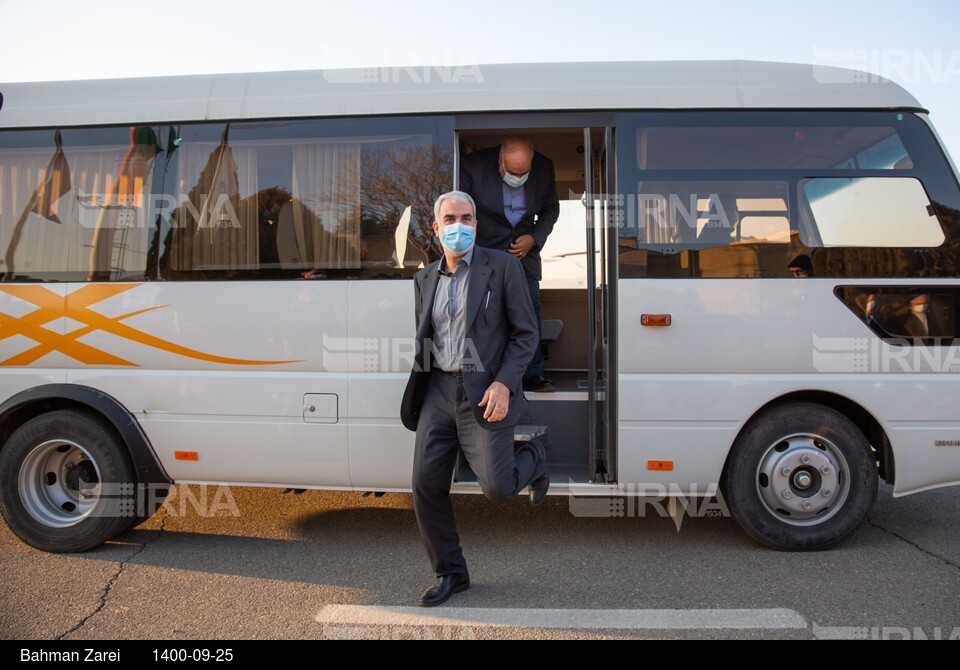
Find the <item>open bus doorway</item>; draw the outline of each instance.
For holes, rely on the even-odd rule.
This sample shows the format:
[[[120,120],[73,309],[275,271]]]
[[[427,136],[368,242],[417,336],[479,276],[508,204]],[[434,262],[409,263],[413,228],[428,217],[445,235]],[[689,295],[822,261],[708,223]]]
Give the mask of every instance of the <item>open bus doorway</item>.
[[[461,130],[458,134],[458,164],[473,152],[500,146],[507,138],[516,137],[532,141],[535,150],[553,161],[560,214],[541,252],[542,277],[540,285],[542,351],[545,359],[546,377],[554,382],[553,392],[525,392],[529,408],[521,424],[546,427],[547,456],[553,483],[608,482],[611,472],[607,449],[606,408],[608,330],[604,328],[607,299],[603,225],[608,214],[604,198],[596,196],[607,191],[606,129],[513,127],[509,128]],[[461,473],[457,481],[472,481],[471,473]]]

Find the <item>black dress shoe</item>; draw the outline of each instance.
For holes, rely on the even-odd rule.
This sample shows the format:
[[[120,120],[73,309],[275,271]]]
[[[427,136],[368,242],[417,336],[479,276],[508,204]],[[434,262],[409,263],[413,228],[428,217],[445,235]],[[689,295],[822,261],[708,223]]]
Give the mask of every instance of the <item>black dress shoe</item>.
[[[553,382],[542,375],[535,377],[523,380],[523,386],[525,391],[536,392],[552,392],[556,390]]]
[[[545,498],[549,487],[550,481],[549,472],[545,472],[543,475],[529,485],[529,490],[530,502],[534,505],[540,504]]]
[[[437,583],[425,591],[416,604],[422,607],[431,607],[439,605],[445,602],[453,595],[467,590],[470,586],[469,576],[465,575],[445,575],[440,577]]]
[[[545,499],[550,483],[549,471],[545,470],[543,475],[531,482],[528,489],[530,500],[533,505],[538,505]],[[545,448],[539,441],[535,440],[531,444],[538,452],[541,460],[546,467],[546,459]]]

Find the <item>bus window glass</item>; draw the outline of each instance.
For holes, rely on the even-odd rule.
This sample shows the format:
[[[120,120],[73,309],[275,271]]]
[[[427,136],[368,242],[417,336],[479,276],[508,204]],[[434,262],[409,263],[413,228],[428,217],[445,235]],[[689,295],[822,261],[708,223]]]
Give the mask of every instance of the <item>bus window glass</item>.
[[[923,344],[950,344],[957,337],[956,320],[959,289],[955,287],[933,286],[920,288],[914,287],[907,288],[894,286],[850,286],[838,288],[838,296],[874,333],[893,344],[907,344],[919,342]]]
[[[944,233],[921,183],[913,178],[865,178],[813,178],[800,181],[801,206],[800,225],[800,237],[803,244],[812,247],[938,247],[945,241]]]
[[[692,261],[699,276],[787,276],[788,254],[804,253],[790,228],[788,186],[784,181],[651,181],[639,183],[635,205],[628,201],[627,206],[636,208],[635,212],[628,212],[628,219],[636,220],[635,237],[628,238],[621,232],[621,249],[636,248],[637,252],[622,254],[621,263],[648,265],[647,271],[667,272],[665,264],[678,262],[677,273],[689,273]],[[682,254],[672,261],[668,258],[677,251],[697,250],[696,255]]]
[[[960,220],[955,181],[928,125],[917,114],[826,110],[801,112],[790,111],[642,112],[623,114],[618,123],[618,181],[624,205],[619,221],[619,277],[792,277],[787,265],[799,257],[811,265],[810,277],[903,276],[954,276],[958,267],[953,231]]]
[[[150,212],[155,160],[159,151],[156,131],[148,126],[87,131],[47,131],[23,134],[16,146],[0,148],[0,271],[7,280],[77,281],[144,280],[150,239]]]
[[[866,148],[835,166],[839,169],[913,169],[913,160],[908,155],[898,135],[891,134],[882,140]]]
[[[784,169],[905,169],[913,166],[905,148],[893,127],[859,127],[784,125],[779,126],[725,127],[644,127],[637,132],[637,156],[639,169],[690,170]]]
[[[177,208],[170,218],[170,230],[161,262],[162,278],[246,278],[407,277],[438,256],[439,249],[431,229],[433,200],[451,185],[452,154],[427,133],[356,134],[334,127],[326,133],[324,123],[284,122],[265,128],[241,124],[224,126],[221,138],[211,139],[209,129],[195,130],[196,139],[185,139],[179,146],[176,173]]]

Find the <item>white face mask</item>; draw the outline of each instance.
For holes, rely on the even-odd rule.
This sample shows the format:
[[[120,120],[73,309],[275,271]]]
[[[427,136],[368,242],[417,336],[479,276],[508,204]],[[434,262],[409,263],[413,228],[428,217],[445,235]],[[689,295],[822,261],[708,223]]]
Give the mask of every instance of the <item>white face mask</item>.
[[[529,172],[520,177],[517,177],[505,171],[503,177],[504,182],[509,186],[513,188],[517,188],[525,184],[529,176]]]
[[[926,303],[917,304],[912,306],[913,313],[921,314],[926,312],[928,307]]]

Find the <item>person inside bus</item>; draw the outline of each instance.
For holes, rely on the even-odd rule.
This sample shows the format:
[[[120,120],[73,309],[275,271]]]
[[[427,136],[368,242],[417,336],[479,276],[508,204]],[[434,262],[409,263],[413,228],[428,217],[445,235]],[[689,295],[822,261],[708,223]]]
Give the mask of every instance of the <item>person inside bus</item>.
[[[791,273],[793,277],[802,278],[813,277],[813,272],[812,263],[810,257],[805,254],[800,254],[793,259],[788,265],[788,269]]]
[[[913,298],[909,304],[910,310],[902,322],[902,331],[912,338],[920,339],[941,336],[943,332],[939,322],[934,313],[930,311],[930,300],[927,294],[920,294]]]
[[[877,295],[873,294],[869,294],[866,299],[864,307],[864,321],[868,327],[878,321],[878,316],[879,312]]]
[[[499,146],[480,150],[463,158],[460,174],[460,189],[470,195],[477,204],[477,246],[506,251],[520,260],[538,324],[541,317],[539,287],[542,271],[540,254],[559,216],[560,207],[556,189],[554,165],[552,161],[535,150],[529,139],[509,138]],[[524,390],[536,392],[554,391],[554,384],[545,377],[545,361],[538,345],[523,377]]]
[[[467,193],[453,191],[440,196],[435,204],[434,231],[442,244],[444,256],[418,272],[415,277],[416,360],[401,402],[401,418],[406,428],[416,431],[412,486],[415,513],[422,541],[438,581],[418,599],[419,606],[436,606],[470,587],[469,575],[456,529],[450,489],[459,449],[464,454],[484,494],[493,502],[509,501],[527,486],[532,504],[541,503],[550,483],[543,446],[531,442],[514,452],[514,430],[523,408],[522,377],[538,342],[537,322],[520,263],[508,253],[476,246],[476,205]]]

